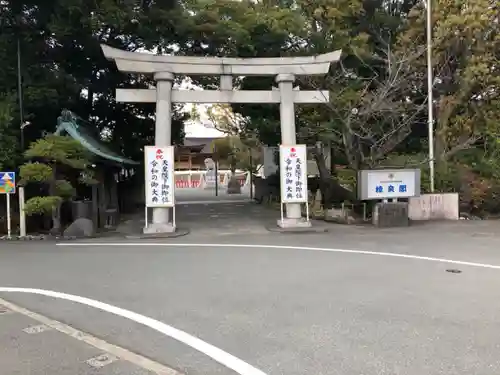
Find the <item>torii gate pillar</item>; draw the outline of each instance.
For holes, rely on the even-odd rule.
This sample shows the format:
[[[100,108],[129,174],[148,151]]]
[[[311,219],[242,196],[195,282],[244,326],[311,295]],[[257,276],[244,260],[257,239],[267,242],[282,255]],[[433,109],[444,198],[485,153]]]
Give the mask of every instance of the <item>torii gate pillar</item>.
[[[295,80],[295,75],[291,74],[278,74],[275,79],[278,85],[281,99],[280,104],[280,118],[281,140],[281,145],[292,145],[296,144],[295,106],[294,97],[293,83]],[[301,203],[285,203],[286,215],[283,221],[279,218],[278,225],[284,228],[304,227],[308,227],[311,225],[310,221],[306,221],[302,219]]]
[[[172,87],[174,76],[171,72],[159,72],[154,75],[156,82],[156,105],[155,128],[155,146],[163,147],[171,145],[171,140],[172,134],[171,127],[172,107],[171,103]],[[154,207],[152,214],[152,223],[145,226],[144,233],[170,233],[176,230],[170,220],[170,208],[160,207]]]

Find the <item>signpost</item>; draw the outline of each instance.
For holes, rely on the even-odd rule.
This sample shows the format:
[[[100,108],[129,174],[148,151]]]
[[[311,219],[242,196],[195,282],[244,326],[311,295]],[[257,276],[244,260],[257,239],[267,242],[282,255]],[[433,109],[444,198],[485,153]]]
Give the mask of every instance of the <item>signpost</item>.
[[[280,145],[280,173],[281,181],[280,185],[281,189],[281,221],[283,222],[284,215],[283,208],[283,204],[306,203],[306,219],[309,223],[308,191],[307,182],[307,149],[306,145]]]
[[[0,194],[6,194],[7,216],[7,235],[9,239],[11,236],[11,219],[10,198],[10,194],[15,194],[16,186],[16,179],[15,172],[0,172]]]
[[[172,208],[173,214],[172,221],[174,229],[175,227],[175,194],[174,165],[174,146],[157,147],[155,146],[146,146],[145,149],[145,202],[146,228],[148,225],[148,208]]]
[[[420,178],[421,174],[419,169],[381,169],[379,170],[362,170],[358,172],[358,197],[362,200],[382,200],[386,201],[389,199],[396,200],[399,198],[406,198],[420,196]]]

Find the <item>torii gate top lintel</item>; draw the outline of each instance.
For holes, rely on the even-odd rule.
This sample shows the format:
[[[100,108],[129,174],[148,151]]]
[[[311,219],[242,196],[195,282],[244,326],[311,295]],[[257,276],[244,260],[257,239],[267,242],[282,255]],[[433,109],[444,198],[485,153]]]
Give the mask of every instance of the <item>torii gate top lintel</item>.
[[[338,50],[334,52],[313,56],[258,58],[207,57],[157,55],[145,53],[124,51],[105,45],[100,45],[106,58],[115,62],[120,71],[131,73],[153,73],[169,71],[174,74],[213,75],[276,75],[281,74],[308,75],[323,75],[327,73],[331,63],[340,61],[342,51]]]

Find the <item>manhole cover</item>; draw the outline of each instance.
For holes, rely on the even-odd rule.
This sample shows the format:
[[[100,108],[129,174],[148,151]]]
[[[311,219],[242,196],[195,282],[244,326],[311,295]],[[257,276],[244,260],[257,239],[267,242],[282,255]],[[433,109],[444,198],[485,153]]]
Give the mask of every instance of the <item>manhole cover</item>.
[[[96,357],[90,359],[85,362],[90,366],[94,368],[101,368],[114,362],[118,360],[118,358],[109,354],[103,354]]]
[[[458,274],[463,272],[462,271],[458,269],[447,269],[446,272]]]

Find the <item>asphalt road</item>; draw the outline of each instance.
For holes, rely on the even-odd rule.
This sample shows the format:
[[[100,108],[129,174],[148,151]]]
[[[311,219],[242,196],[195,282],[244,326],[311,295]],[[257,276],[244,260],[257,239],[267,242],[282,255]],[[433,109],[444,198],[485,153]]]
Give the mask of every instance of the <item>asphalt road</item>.
[[[59,246],[47,243],[2,244],[0,248],[0,287],[40,288],[87,297],[142,314],[189,333],[237,357],[267,374],[361,375],[378,374],[433,375],[437,374],[488,375],[499,373],[500,269],[422,259],[395,257],[384,255],[321,251],[312,249],[266,248],[260,245],[345,249],[451,259],[500,266],[500,236],[495,222],[468,222],[376,231],[368,228],[341,227],[327,234],[288,235],[273,234],[226,236],[189,236],[168,241],[168,246],[152,246],[153,242],[101,243],[88,241],[89,246]],[[226,367],[188,346],[131,320],[76,303],[35,295],[0,293],[0,297],[187,374],[235,374]],[[62,356],[76,369],[72,374],[87,374],[86,360],[101,352],[63,335],[48,331],[29,336],[21,330],[33,324],[14,314],[0,315],[0,364],[9,363],[7,374],[33,374],[25,368],[45,368]],[[123,374],[145,371],[124,360],[108,366],[126,365]],[[51,369],[50,374],[65,375],[64,371]],[[258,247],[237,247],[230,244],[247,244]],[[462,273],[446,272],[452,269]]]
[[[43,375],[47,374],[64,375],[94,375],[98,374],[135,375],[153,375],[153,372],[122,359],[110,353],[75,339],[20,313],[8,309],[0,303],[0,374],[5,375]]]

